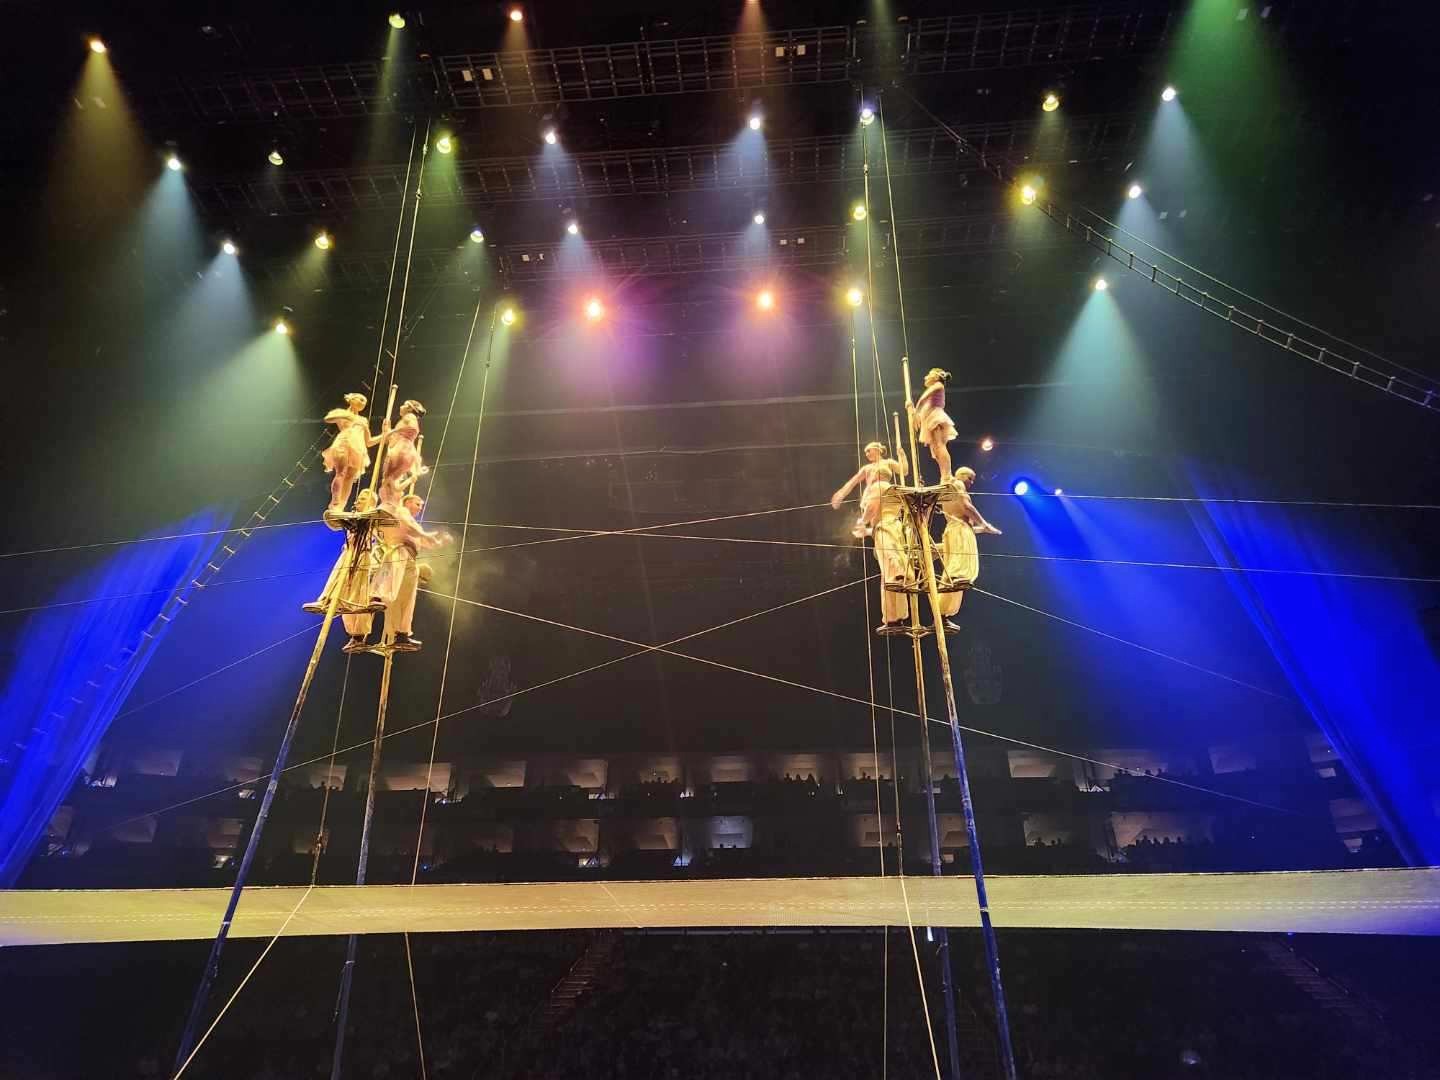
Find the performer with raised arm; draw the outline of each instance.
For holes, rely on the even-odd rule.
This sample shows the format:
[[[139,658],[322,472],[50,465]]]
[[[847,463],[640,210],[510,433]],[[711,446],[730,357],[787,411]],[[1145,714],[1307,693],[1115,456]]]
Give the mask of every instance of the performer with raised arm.
[[[416,441],[420,433],[420,417],[424,416],[426,410],[420,402],[412,399],[402,403],[398,422],[388,434],[382,465],[382,477],[380,485],[380,505],[388,510],[393,510],[400,502],[409,481],[429,471],[422,465]]]
[[[364,641],[369,635],[374,611],[384,609],[383,601],[372,599],[372,576],[378,568],[378,550],[374,531],[368,527],[348,529],[346,542],[319,597],[313,601],[302,605],[303,610],[321,615],[328,611],[331,598],[338,588],[340,594],[336,609],[352,641]],[[376,495],[365,487],[355,497],[355,514],[367,514],[376,508]]]
[[[966,589],[977,580],[979,569],[979,554],[976,534],[1002,535],[1000,530],[989,523],[977,510],[968,492],[976,477],[974,470],[965,465],[954,473],[955,491],[940,498],[939,506],[946,518],[946,526],[938,553],[943,572],[937,584],[955,590],[940,593],[940,607],[947,632],[957,632],[961,627],[951,619],[960,609]]]
[[[328,510],[332,512],[344,512],[354,485],[370,462],[369,448],[378,444],[389,432],[388,423],[382,427],[382,435],[370,436],[368,417],[362,415],[368,401],[364,394],[350,393],[345,396],[346,407],[332,410],[325,415],[325,423],[335,425],[338,431],[329,448],[322,452],[325,470],[333,474]]]
[[[950,372],[933,367],[924,378],[922,392],[911,413],[911,422],[920,442],[928,447],[940,470],[940,482],[944,484],[952,481],[951,462],[947,443],[956,437],[957,432],[954,423],[945,410],[945,385],[950,377]]]
[[[833,494],[831,501],[832,508],[837,509],[857,484],[861,484],[860,513],[851,534],[859,539],[871,534],[878,516],[879,497],[893,478],[903,479],[908,471],[908,463],[903,447],[898,452],[898,459],[884,458],[885,447],[877,441],[867,444],[864,451],[866,462],[848,482]]]
[[[423,510],[424,502],[417,494],[404,495],[399,505],[390,509],[395,519],[393,524],[381,523],[378,527],[382,547],[379,569],[373,577],[371,586],[372,600],[383,604],[386,612],[386,628],[390,633],[392,647],[397,651],[418,651],[423,643],[412,635],[412,624],[420,573],[416,560],[420,550],[438,547],[450,541],[447,533],[427,531],[415,517]],[[368,641],[353,639],[345,648],[349,651],[361,651],[368,647]]]

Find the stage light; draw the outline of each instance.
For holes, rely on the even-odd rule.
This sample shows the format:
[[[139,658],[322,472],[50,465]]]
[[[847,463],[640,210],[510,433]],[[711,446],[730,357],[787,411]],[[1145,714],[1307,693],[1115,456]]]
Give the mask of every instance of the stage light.
[[[333,245],[332,239],[327,232],[322,231],[315,237],[314,242],[315,247],[323,251],[330,250]]]
[[[285,336],[290,334],[290,326],[283,318],[276,320],[273,328],[275,333]]]
[[[1177,95],[1176,89],[1172,86],[1166,86],[1163,90],[1161,95],[1162,101],[1167,102],[1173,101]]]
[[[284,165],[284,157],[278,148],[272,150],[267,156],[267,160],[273,165],[278,167]]]
[[[92,52],[96,54],[103,54],[107,53],[108,49],[105,43],[98,37],[93,37],[89,39],[89,47]]]
[[[864,297],[863,291],[857,286],[851,286],[846,293],[846,300],[850,307],[859,307],[863,301]]]
[[[875,114],[873,108],[867,105],[862,107],[859,115],[860,123],[864,126],[868,126],[874,122]]]
[[[506,326],[512,326],[516,320],[517,316],[513,307],[506,306],[502,311],[500,316],[501,322]]]
[[[436,140],[435,149],[442,154],[450,154],[453,149],[453,141],[452,136],[448,135],[442,135]]]
[[[1035,187],[1031,184],[1027,183],[1022,186],[1021,191],[1021,200],[1024,205],[1032,205],[1038,197],[1038,193]]]
[[[1131,200],[1139,198],[1144,192],[1143,187],[1138,183],[1132,183],[1127,189],[1126,194],[1127,198]]]
[[[597,297],[592,297],[587,300],[585,307],[585,313],[587,318],[592,321],[599,320],[605,313],[605,308],[601,300]]]
[[[580,232],[580,228],[577,222],[572,220],[566,224],[566,232],[572,236],[578,236]]]
[[[985,452],[989,452],[993,450],[995,445],[993,438],[986,436],[981,441],[979,445],[981,450]]]
[[[548,127],[544,129],[542,136],[544,142],[548,145],[556,145],[558,142],[558,131],[553,127]]]
[[[855,204],[852,209],[851,214],[852,219],[857,222],[864,221],[868,215],[864,204]]]
[[[509,20],[515,23],[519,23],[523,21],[524,17],[523,10],[518,6],[514,6],[509,9],[508,16]]]
[[[233,256],[238,253],[238,249],[232,240],[226,239],[221,245],[223,253],[229,256]]]
[[[1058,487],[1054,489],[1054,495],[1058,497],[1059,496],[1063,496],[1064,492],[1064,488]]]
[[[395,29],[403,29],[406,25],[406,21],[403,15],[398,12],[391,12],[388,17],[388,22],[391,27]]]
[[[764,225],[766,221],[766,214],[762,211],[756,211],[752,218],[753,223],[757,225]]]
[[[1030,485],[1028,481],[1024,479],[1018,479],[1013,483],[1012,488],[1013,493],[1018,496],[1022,496],[1027,495],[1030,489]]]
[[[773,292],[768,289],[763,289],[757,293],[755,300],[756,306],[762,311],[770,311],[774,308],[775,302],[775,297]]]
[[[1108,283],[1103,276],[1096,278],[1093,284],[1094,291],[1103,292],[1108,289]]]
[[[1060,105],[1060,99],[1057,94],[1050,92],[1045,95],[1042,102],[1042,110],[1048,113],[1056,111]]]
[[[183,165],[177,155],[173,154],[168,155],[165,162],[166,167],[172,171],[180,171]]]
[[[751,131],[760,131],[764,121],[759,113],[752,113],[748,120],[748,126]]]
[[[471,229],[469,236],[470,241],[475,244],[480,244],[484,242],[485,238],[483,231],[478,227]]]

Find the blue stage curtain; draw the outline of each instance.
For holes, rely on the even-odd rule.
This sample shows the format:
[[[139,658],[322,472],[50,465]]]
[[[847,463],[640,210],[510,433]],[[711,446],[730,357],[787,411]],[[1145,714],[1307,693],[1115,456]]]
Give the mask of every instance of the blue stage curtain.
[[[1226,574],[1229,583],[1304,704],[1410,864],[1440,864],[1440,780],[1434,765],[1440,758],[1440,726],[1435,723],[1440,692],[1440,666],[1426,639],[1420,613],[1440,602],[1440,589],[1411,583],[1277,574]],[[1219,565],[1401,576],[1435,576],[1434,558],[1413,543],[1413,521],[1403,514],[1361,509],[1283,507],[1208,501],[1193,511],[1195,523]],[[1250,494],[1211,470],[1191,469],[1195,489],[1205,500],[1244,497]]]
[[[170,626],[163,624],[152,640],[143,635],[174,590],[187,585],[210,557],[222,538],[217,534],[131,544],[61,589],[52,602],[63,603],[117,595],[127,598],[59,607],[33,614],[22,630],[16,647],[14,666],[0,699],[0,886],[10,887],[22,871],[45,828]],[[152,534],[170,536],[223,529],[228,521],[217,512],[206,511]],[[131,660],[121,660],[126,649],[139,650]]]

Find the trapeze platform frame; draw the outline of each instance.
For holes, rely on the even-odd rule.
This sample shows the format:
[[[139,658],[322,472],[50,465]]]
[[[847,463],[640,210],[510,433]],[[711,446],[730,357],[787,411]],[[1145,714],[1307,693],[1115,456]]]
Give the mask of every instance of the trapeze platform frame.
[[[303,901],[305,886],[249,887],[243,895],[231,933],[244,938],[271,938],[294,912],[285,936],[630,928],[907,927],[906,901],[914,926],[978,927],[975,884],[968,875],[586,882],[521,884],[319,886]],[[1440,868],[1246,873],[987,876],[994,924],[999,928],[1440,935]],[[224,910],[229,889],[0,891],[0,946],[211,939]]]

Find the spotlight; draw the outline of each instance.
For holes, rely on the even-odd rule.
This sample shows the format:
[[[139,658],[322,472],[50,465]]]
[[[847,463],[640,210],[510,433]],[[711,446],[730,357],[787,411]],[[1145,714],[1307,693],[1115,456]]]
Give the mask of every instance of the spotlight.
[[[511,307],[507,306],[502,311],[500,317],[502,323],[506,326],[510,326],[515,323],[517,316],[515,310]]]
[[[773,309],[775,304],[775,297],[773,292],[769,289],[763,289],[756,294],[755,302],[757,307],[762,311],[769,311]]]
[[[274,324],[274,332],[280,335],[285,336],[290,334],[290,326],[283,318],[277,320]]]
[[[1172,86],[1167,85],[1163,90],[1161,95],[1162,101],[1167,102],[1173,101],[1177,95],[1176,89]]]
[[[90,50],[96,54],[104,54],[109,50],[103,40],[98,37],[91,37],[88,42]]]
[[[1021,200],[1024,205],[1031,205],[1036,201],[1038,194],[1037,190],[1032,184],[1026,183],[1021,187]]]
[[[271,151],[267,156],[267,160],[273,165],[278,167],[284,165],[284,157],[277,147]]]
[[[867,105],[862,108],[859,115],[860,123],[864,126],[868,126],[873,123],[875,116],[873,108]]]
[[[515,23],[523,22],[524,16],[523,10],[518,6],[514,6],[509,9],[508,16],[509,20]]]
[[[1042,102],[1042,110],[1048,113],[1056,111],[1060,105],[1060,99],[1057,94],[1050,92],[1045,95]]]
[[[986,436],[980,441],[980,449],[985,452],[989,452],[993,450],[995,445],[993,438]]]
[[[1054,495],[1058,497],[1059,496],[1063,496],[1064,492],[1064,488],[1058,487],[1054,489]]]
[[[748,124],[749,129],[753,131],[759,131],[763,123],[762,117],[757,113],[749,115]]]
[[[475,244],[480,244],[484,242],[485,238],[483,231],[477,226],[471,230],[469,237],[470,241]]]
[[[599,320],[605,313],[605,308],[601,300],[597,297],[592,297],[587,300],[585,307],[585,313],[587,318],[592,321]]]
[[[238,253],[238,249],[232,240],[226,239],[221,245],[223,253],[228,256],[233,256]]]
[[[850,307],[856,307],[860,306],[864,299],[864,295],[861,289],[857,286],[851,286],[846,293],[846,300]]]
[[[558,142],[558,131],[553,127],[548,127],[544,129],[542,136],[544,142],[548,145],[556,145]]]
[[[177,155],[173,154],[168,155],[165,161],[166,167],[171,171],[180,171],[183,165]]]
[[[1132,183],[1127,189],[1126,194],[1127,198],[1131,200],[1137,199],[1143,194],[1144,190],[1142,186],[1138,183]]]
[[[867,216],[867,211],[864,205],[856,203],[853,207],[851,213],[852,219],[857,222],[864,221]]]
[[[1108,289],[1108,283],[1103,276],[1096,278],[1093,284],[1094,291],[1103,292]]]
[[[315,247],[323,251],[330,250],[333,244],[332,238],[326,232],[322,231],[315,237],[314,242]]]
[[[764,225],[766,221],[766,214],[762,211],[756,211],[752,218],[753,223],[757,225]]]
[[[440,154],[450,154],[453,149],[453,139],[449,134],[440,136],[436,141],[435,148]]]
[[[566,232],[572,236],[578,236],[580,232],[580,228],[577,222],[572,220],[566,224]]]
[[[403,15],[398,12],[391,12],[388,17],[388,22],[391,27],[395,29],[403,29],[406,25],[406,21]]]
[[[1030,490],[1030,485],[1028,481],[1024,479],[1018,479],[1013,483],[1012,488],[1013,493],[1018,496],[1025,496]]]

